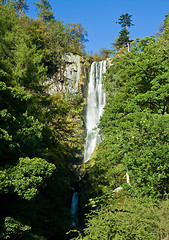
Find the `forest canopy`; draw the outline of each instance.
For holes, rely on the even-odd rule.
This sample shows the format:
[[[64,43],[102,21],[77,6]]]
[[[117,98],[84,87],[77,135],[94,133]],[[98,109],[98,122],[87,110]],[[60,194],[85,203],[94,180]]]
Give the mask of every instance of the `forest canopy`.
[[[29,7],[24,0],[9,1],[0,1],[0,239],[23,240],[37,240],[70,239],[72,235],[74,239],[147,239],[154,240],[166,239],[169,235],[169,203],[168,199],[169,183],[169,107],[169,14],[167,14],[160,32],[155,36],[146,37],[142,39],[129,40],[127,27],[132,26],[129,14],[120,16],[119,21],[122,26],[121,37],[117,43],[113,57],[110,59],[111,50],[101,49],[99,53],[86,57],[85,46],[87,39],[87,32],[80,23],[65,23],[55,18],[49,1],[43,0],[35,2],[38,15],[37,20],[29,18],[26,14]],[[84,166],[78,168],[82,171],[83,178],[79,185],[73,164],[76,159],[83,157],[84,133],[84,97],[77,92],[73,94],[66,94],[61,91],[51,95],[47,91],[48,85],[47,80],[49,75],[64,69],[65,63],[62,56],[69,52],[85,57],[85,61],[90,61],[108,58],[109,65],[104,80],[104,84],[107,94],[106,106],[99,126],[103,141],[97,147],[89,162]],[[78,186],[81,210],[85,214],[82,221],[72,233],[65,235],[71,228],[72,218],[70,212],[70,204],[73,192]],[[125,18],[129,23],[124,24]],[[116,191],[120,186],[121,192]]]
[[[55,71],[56,72],[60,66],[64,64],[63,57],[64,53],[71,51],[75,54],[84,55],[84,43],[87,33],[80,24],[66,26],[59,20],[55,20],[52,14],[48,1],[39,1],[37,4],[39,12],[39,17],[35,20],[25,15],[28,8],[25,1],[1,1],[0,6],[0,161],[0,239],[52,239],[55,235],[60,239],[64,238],[66,232],[71,225],[70,204],[75,176],[72,163],[77,154],[81,155],[82,135],[82,119],[81,114],[83,103],[83,99],[78,93],[71,96],[65,96],[62,92],[51,95],[48,94],[47,88],[48,86],[47,81],[48,75]]]

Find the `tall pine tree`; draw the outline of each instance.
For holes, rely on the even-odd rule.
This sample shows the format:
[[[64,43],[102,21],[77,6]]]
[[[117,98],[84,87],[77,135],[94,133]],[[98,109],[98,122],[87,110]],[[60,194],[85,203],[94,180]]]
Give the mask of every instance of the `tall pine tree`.
[[[44,20],[46,22],[52,20],[54,20],[54,15],[53,17],[54,12],[50,11],[52,10],[52,6],[50,4],[48,0],[40,0],[39,2],[35,3],[37,6],[36,10],[38,11],[38,16]]]
[[[18,13],[19,17],[20,16],[24,14],[28,11],[29,8],[28,5],[27,5],[25,0],[19,0],[14,3],[14,7]]]
[[[129,38],[129,33],[128,28],[134,25],[133,23],[132,25],[132,21],[131,19],[132,15],[129,15],[127,12],[126,14],[122,14],[116,23],[119,23],[121,25],[122,31],[121,29],[120,34],[117,40],[113,45],[115,46],[115,48],[119,49],[123,47],[124,46],[126,46],[129,52],[130,46],[131,39],[130,41]]]

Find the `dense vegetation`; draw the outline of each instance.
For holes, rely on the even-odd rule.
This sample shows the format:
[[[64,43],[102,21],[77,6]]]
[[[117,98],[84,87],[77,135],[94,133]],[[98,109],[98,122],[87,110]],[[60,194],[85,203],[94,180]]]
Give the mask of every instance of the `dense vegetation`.
[[[69,239],[75,234],[80,235],[74,239],[148,239],[152,240],[165,239],[169,236],[169,203],[168,199],[169,181],[169,107],[169,15],[166,15],[164,23],[158,35],[139,39],[132,43],[129,50],[129,40],[127,28],[131,26],[131,15],[122,15],[119,20],[120,24],[128,20],[128,25],[122,25],[122,30],[115,46],[116,50],[106,74],[104,83],[107,91],[107,102],[104,113],[100,123],[100,127],[103,140],[96,149],[86,167],[83,180],[79,183],[79,192],[82,204],[88,203],[83,210],[87,212],[85,228],[79,232],[75,232],[66,235],[71,226],[70,205],[73,189],[76,183],[75,171],[72,164],[77,156],[81,156],[83,143],[83,123],[82,119],[83,99],[79,94],[67,94],[60,92],[53,95],[48,95],[48,75],[60,71],[64,71],[64,62],[63,55],[68,52],[81,55],[85,55],[84,49],[87,33],[79,23],[69,23],[65,25],[55,18],[48,0],[41,0],[36,3],[38,14],[38,19],[34,20],[25,15],[29,7],[24,0],[11,1],[0,1],[0,168],[0,239],[35,240]],[[101,49],[99,54],[89,55],[88,61],[104,59],[110,56],[111,50]],[[130,182],[126,183],[126,176],[130,178]],[[121,192],[116,191],[118,187],[122,188]]]
[[[39,17],[35,21],[24,14],[28,8],[25,1],[2,1],[0,3],[0,209],[0,239],[64,239],[65,233],[71,226],[70,206],[75,176],[72,164],[76,154],[81,154],[82,138],[82,120],[80,116],[82,110],[83,98],[78,93],[70,96],[64,94],[61,92],[50,96],[47,92],[47,79],[48,73],[57,72],[60,66],[64,66],[64,62],[62,58],[63,54],[70,51],[77,54],[84,55],[84,44],[87,34],[80,24],[68,24],[66,27],[60,20],[55,20],[48,1],[38,1],[38,7]]]
[[[169,235],[169,202],[168,198],[169,186],[169,76],[169,14],[168,14],[158,35],[136,40],[131,48],[129,53],[125,45],[116,53],[112,59],[111,66],[108,68],[104,83],[107,90],[107,102],[103,116],[100,123],[101,133],[103,136],[103,140],[96,149],[87,165],[89,171],[88,177],[90,185],[90,199],[89,204],[92,209],[86,219],[86,227],[83,234],[75,239],[116,239],[120,240],[125,239],[149,239],[153,240],[168,239]],[[119,187],[121,187],[121,191],[117,192]]]

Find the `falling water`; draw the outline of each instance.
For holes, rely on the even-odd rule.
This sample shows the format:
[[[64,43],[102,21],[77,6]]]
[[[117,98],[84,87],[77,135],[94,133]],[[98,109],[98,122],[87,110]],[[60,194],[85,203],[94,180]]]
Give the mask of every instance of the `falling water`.
[[[103,113],[103,109],[105,105],[106,99],[106,95],[102,87],[103,72],[104,73],[106,73],[106,60],[99,62],[93,62],[91,66],[89,81],[88,87],[87,104],[86,125],[87,135],[86,140],[86,144],[84,150],[84,163],[86,163],[89,159],[97,144],[100,143],[101,139],[99,135],[99,130],[97,127],[97,125]]]
[[[74,192],[72,197],[71,208],[71,215],[73,219],[72,224],[72,226],[75,226],[77,223],[77,219],[78,205],[78,192]]]

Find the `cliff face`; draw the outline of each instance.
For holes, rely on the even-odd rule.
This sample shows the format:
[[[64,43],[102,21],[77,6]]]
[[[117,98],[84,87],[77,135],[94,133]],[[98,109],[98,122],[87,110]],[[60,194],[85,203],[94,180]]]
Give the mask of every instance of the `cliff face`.
[[[89,65],[85,64],[84,58],[78,55],[74,55],[71,53],[66,53],[63,57],[63,66],[60,67],[58,71],[48,78],[48,92],[49,94],[53,94],[57,92],[70,93],[74,93],[78,92],[85,96],[86,82],[88,78],[88,66]]]

